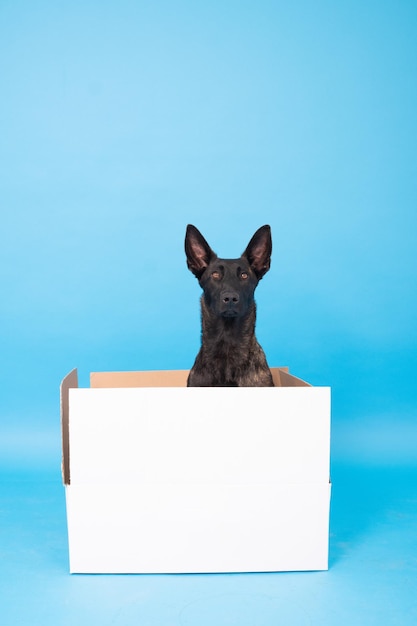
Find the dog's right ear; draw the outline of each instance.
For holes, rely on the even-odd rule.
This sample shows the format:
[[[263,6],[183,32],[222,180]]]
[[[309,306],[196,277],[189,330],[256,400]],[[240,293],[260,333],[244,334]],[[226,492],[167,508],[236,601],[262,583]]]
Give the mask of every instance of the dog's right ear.
[[[188,225],[186,230],[185,245],[185,249],[187,260],[187,265],[191,272],[199,279],[209,264],[212,259],[216,256],[205,239],[197,228],[192,225]]]

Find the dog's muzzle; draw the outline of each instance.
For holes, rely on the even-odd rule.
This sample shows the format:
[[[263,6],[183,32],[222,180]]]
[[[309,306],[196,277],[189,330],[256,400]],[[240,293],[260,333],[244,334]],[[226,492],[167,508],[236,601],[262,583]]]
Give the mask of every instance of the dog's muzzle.
[[[233,291],[225,291],[221,293],[221,309],[223,317],[236,317],[239,313],[239,302],[240,298],[238,293]]]

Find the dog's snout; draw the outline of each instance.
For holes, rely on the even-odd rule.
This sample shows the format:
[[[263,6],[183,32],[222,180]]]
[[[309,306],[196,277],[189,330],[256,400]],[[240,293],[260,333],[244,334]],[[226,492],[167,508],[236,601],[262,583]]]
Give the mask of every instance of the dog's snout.
[[[232,305],[233,304],[237,304],[239,301],[239,294],[236,292],[228,291],[222,293],[222,299],[223,303]]]

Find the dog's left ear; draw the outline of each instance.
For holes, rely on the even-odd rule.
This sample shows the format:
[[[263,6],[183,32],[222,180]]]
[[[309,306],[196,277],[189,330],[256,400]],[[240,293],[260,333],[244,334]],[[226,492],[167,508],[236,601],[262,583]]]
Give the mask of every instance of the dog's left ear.
[[[269,225],[264,225],[256,231],[242,256],[246,257],[251,267],[259,280],[263,277],[270,268],[271,261],[272,245],[271,230]]]

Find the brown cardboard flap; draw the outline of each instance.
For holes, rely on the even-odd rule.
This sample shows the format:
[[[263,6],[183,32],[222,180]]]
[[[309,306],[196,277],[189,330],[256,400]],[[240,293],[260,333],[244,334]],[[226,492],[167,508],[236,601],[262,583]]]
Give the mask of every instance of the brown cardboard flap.
[[[118,372],[94,372],[90,374],[90,384],[91,388],[124,388],[147,387],[186,387],[189,370],[161,370],[159,371],[140,371]],[[280,368],[271,368],[271,371],[275,386],[280,387],[287,387],[310,386],[309,384],[289,374],[288,367],[282,367]]]
[[[271,368],[271,370],[275,386],[288,387],[308,387],[312,385],[294,376],[289,373],[288,368]]]
[[[63,481],[65,485],[70,485],[70,470],[69,447],[69,389],[78,387],[78,378],[77,369],[74,369],[64,378],[61,384],[60,391],[61,415],[62,445],[62,469]]]
[[[163,370],[159,371],[141,371],[119,372],[94,372],[90,374],[90,386],[93,388],[118,388],[141,387],[185,387],[186,385],[189,370]]]

